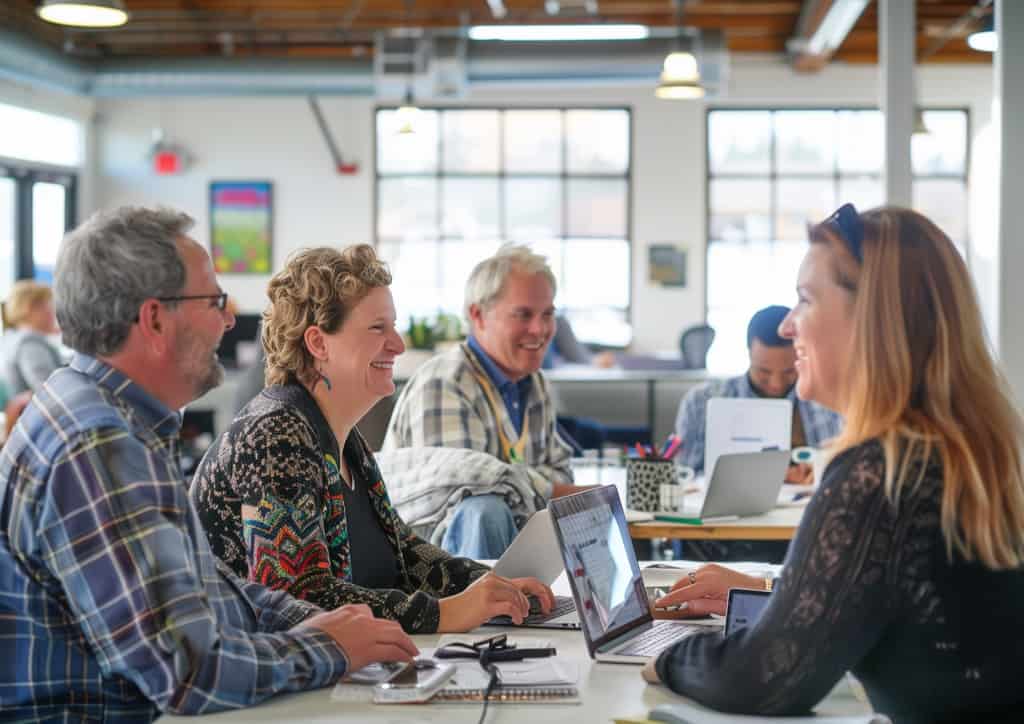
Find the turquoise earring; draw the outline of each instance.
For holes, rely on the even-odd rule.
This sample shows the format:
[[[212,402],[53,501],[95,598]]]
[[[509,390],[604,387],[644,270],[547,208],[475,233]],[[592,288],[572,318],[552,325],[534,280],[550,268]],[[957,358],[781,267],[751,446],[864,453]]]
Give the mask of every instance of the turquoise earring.
[[[318,368],[316,371],[319,377],[318,381],[322,381],[325,385],[329,392],[332,390],[332,385],[330,380],[327,376],[323,374],[322,370]]]

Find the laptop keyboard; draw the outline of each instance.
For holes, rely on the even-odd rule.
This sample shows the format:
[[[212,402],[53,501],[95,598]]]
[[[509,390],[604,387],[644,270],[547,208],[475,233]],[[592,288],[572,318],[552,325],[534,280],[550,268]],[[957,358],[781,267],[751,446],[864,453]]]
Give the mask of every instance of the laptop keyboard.
[[[626,646],[613,652],[617,654],[636,656],[654,656],[674,643],[693,633],[696,627],[684,626],[666,621],[655,621],[653,626],[630,640]]]
[[[555,596],[555,605],[547,615],[541,612],[539,600],[532,596],[529,597],[530,605],[530,613],[523,621],[524,625],[543,623],[553,620],[575,611],[574,598],[562,596]],[[493,625],[514,625],[511,618],[507,616],[496,616],[485,623]]]

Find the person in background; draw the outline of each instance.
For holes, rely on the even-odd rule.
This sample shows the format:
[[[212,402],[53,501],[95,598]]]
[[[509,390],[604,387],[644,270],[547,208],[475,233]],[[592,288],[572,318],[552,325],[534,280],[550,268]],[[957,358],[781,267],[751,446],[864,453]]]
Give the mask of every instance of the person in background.
[[[695,634],[666,651],[644,669],[644,676],[712,708],[742,714],[791,715],[807,713],[850,670],[864,686],[874,709],[900,724],[948,721],[1017,722],[1024,707],[1024,633],[1020,626],[1020,601],[1024,599],[1024,422],[988,345],[977,300],[966,265],[950,239],[928,219],[910,210],[888,207],[859,214],[849,203],[809,232],[811,244],[798,273],[798,303],[781,324],[781,334],[795,344],[799,396],[844,414],[845,428],[826,450],[831,460],[798,528],[788,558],[766,606],[756,623],[729,636]],[[723,612],[730,587],[760,588],[763,581],[711,564],[688,574],[656,606],[683,606],[681,616]]]
[[[390,272],[369,245],[356,245],[341,251],[326,247],[295,253],[268,286],[269,305],[262,318],[262,340],[266,355],[266,388],[256,395],[206,453],[189,490],[214,552],[239,576],[279,589],[328,609],[351,603],[367,604],[376,616],[397,620],[408,633],[466,632],[501,614],[520,622],[530,609],[526,594],[537,595],[545,612],[554,602],[549,588],[532,578],[509,580],[491,574],[486,566],[451,555],[416,536],[395,512],[370,449],[355,425],[381,398],[393,394],[392,366],[405,347],[396,327]]]
[[[0,308],[5,332],[0,342],[0,354],[2,377],[8,396],[13,397],[25,391],[36,391],[55,369],[63,364],[59,351],[47,337],[59,332],[54,307],[52,290],[49,286],[32,280],[21,280],[16,282]]]
[[[366,606],[348,606],[327,612],[287,594],[239,579],[217,563],[189,499],[179,467],[180,408],[222,382],[224,372],[215,351],[233,321],[206,250],[187,235],[193,219],[174,210],[125,207],[93,216],[63,240],[54,272],[56,311],[66,344],[76,352],[68,367],[57,370],[31,400],[0,453],[0,627],[0,699],[5,718],[21,721],[150,721],[160,713],[199,714],[254,705],[278,693],[323,687],[373,661],[410,661],[418,649],[395,622],[375,619]]]
[[[713,397],[746,398],[784,398],[793,401],[791,448],[806,446],[818,447],[841,432],[842,421],[839,415],[812,401],[797,399],[795,390],[797,381],[796,356],[792,341],[779,335],[778,327],[789,311],[785,306],[770,306],[755,312],[749,323],[747,333],[750,366],[746,374],[719,382],[710,382],[691,389],[680,403],[676,421],[676,432],[683,440],[679,461],[699,473],[703,472],[706,434],[706,402]],[[808,484],[814,481],[810,465],[791,465],[786,482]]]
[[[468,341],[426,362],[412,376],[400,394],[387,431],[380,458],[386,461],[400,511],[411,521],[419,522],[449,552],[475,558],[499,558],[532,512],[545,506],[548,499],[577,492],[569,464],[571,449],[557,433],[554,404],[540,368],[555,329],[554,300],[557,281],[544,259],[524,246],[507,245],[475,267],[467,283],[464,309],[472,330]],[[432,449],[470,450],[470,455],[431,454]]]
[[[563,314],[556,314],[556,329],[552,340],[549,345],[542,364],[542,369],[553,369],[566,364],[591,365],[595,367],[607,369],[615,366],[616,361],[615,354],[609,351],[595,353],[579,341],[567,317]]]

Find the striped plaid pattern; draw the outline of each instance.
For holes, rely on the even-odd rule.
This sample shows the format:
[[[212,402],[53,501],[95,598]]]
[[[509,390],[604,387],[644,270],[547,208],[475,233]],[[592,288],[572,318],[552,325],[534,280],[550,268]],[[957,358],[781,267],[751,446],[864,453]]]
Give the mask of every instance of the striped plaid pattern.
[[[678,458],[681,463],[701,473],[704,465],[706,414],[707,401],[714,397],[739,398],[754,398],[758,396],[751,387],[748,377],[744,374],[730,379],[700,385],[690,390],[680,404],[676,421],[676,432],[683,440],[682,450]],[[826,441],[838,435],[841,430],[842,418],[836,413],[813,402],[796,399],[795,386],[787,396],[799,410],[807,444],[813,447],[819,447]]]
[[[274,694],[329,685],[345,671],[345,653],[322,631],[289,629],[320,609],[279,592],[240,580],[216,562],[186,494],[178,460],[179,417],[111,366],[78,354],[69,367],[57,371],[35,395],[0,454],[0,651],[0,712],[17,721],[148,721],[161,711],[196,714],[253,705]]]
[[[497,419],[481,385],[474,375],[468,356],[474,354],[465,343],[424,363],[409,380],[402,390],[391,418],[382,450],[416,447],[443,447],[475,450],[508,461],[508,452],[501,449],[498,431],[500,425],[508,439],[515,440],[519,437],[507,410],[503,408]],[[543,376],[538,372],[533,374],[523,413],[528,423],[529,436],[520,461],[529,470],[536,493],[549,499],[553,484],[571,484],[573,480],[569,464],[571,449],[556,433],[554,404]]]

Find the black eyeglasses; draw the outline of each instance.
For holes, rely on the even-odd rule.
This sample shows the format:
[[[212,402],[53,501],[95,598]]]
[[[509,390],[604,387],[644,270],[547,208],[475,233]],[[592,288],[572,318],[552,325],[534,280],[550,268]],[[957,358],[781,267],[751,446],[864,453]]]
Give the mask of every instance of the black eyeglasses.
[[[225,310],[228,297],[228,293],[222,293],[218,294],[198,295],[189,295],[162,297],[156,297],[160,302],[171,302],[193,300],[216,300],[216,308],[221,311]]]
[[[862,247],[864,234],[863,225],[858,212],[852,203],[844,204],[825,220],[825,224],[833,228],[847,245],[852,255],[859,263],[863,264],[863,251]]]

